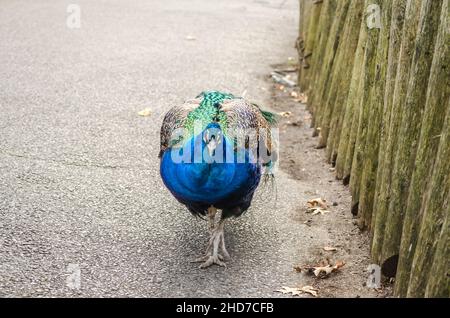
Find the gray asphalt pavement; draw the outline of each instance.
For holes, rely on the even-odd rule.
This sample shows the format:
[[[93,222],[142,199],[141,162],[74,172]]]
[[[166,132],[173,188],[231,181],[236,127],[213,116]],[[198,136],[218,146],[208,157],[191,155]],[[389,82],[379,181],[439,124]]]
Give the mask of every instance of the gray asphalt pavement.
[[[247,97],[266,103],[270,93],[265,76],[271,71],[270,64],[282,62],[289,56],[295,56],[293,45],[297,35],[297,0],[259,0],[127,1],[123,0],[103,1],[5,1],[0,2],[0,296],[57,296],[232,297],[281,296],[273,291],[283,286],[299,282],[300,276],[292,271],[292,267],[306,252],[306,247],[299,243],[309,235],[304,224],[292,221],[289,213],[298,206],[298,183],[280,172],[278,176],[278,201],[260,194],[250,211],[240,219],[233,220],[226,228],[225,236],[232,259],[226,268],[212,267],[202,271],[189,261],[205,250],[207,239],[206,222],[194,218],[165,190],[159,175],[159,127],[166,109],[207,89],[219,89],[239,94],[247,89]],[[68,3],[79,3],[81,10],[81,29],[71,29],[66,26]],[[152,109],[151,117],[141,117],[136,113],[147,107]],[[79,269],[80,284],[74,283]]]

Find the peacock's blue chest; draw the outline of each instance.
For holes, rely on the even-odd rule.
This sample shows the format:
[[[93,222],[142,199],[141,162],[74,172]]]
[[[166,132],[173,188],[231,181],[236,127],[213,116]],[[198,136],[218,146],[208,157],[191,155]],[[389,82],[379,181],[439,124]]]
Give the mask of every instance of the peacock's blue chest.
[[[240,204],[253,194],[260,180],[261,174],[261,170],[259,164],[254,159],[251,153],[247,151],[243,151],[244,160],[235,161],[233,144],[224,137],[219,149],[220,157],[215,157],[216,161],[208,157],[206,149],[206,145],[202,140],[201,135],[188,140],[183,148],[173,148],[169,149],[163,154],[161,162],[160,171],[163,180],[166,186],[178,200],[186,204],[195,203],[211,205],[221,208]],[[233,155],[234,160],[229,160],[228,155]],[[203,154],[199,157],[195,157],[196,152]]]

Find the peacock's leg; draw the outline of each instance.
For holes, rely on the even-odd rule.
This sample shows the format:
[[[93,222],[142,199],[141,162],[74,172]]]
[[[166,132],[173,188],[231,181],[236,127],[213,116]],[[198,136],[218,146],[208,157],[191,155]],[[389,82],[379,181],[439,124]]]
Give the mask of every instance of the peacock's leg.
[[[209,240],[208,246],[205,255],[198,258],[193,262],[204,262],[199,268],[205,268],[212,265],[212,264],[216,264],[222,266],[226,266],[223,259],[229,259],[229,255],[226,249],[224,239],[224,227],[225,221],[223,218],[214,229]],[[219,253],[219,248],[220,250],[221,253]]]
[[[207,251],[207,255],[205,262],[200,265],[200,268],[205,268],[215,264],[226,267],[226,264],[222,261],[223,259],[222,255],[219,254],[219,247],[224,251],[228,254],[225,248],[224,237],[224,229],[225,219],[221,219],[216,227],[213,232],[210,239]]]
[[[215,226],[215,216],[217,212],[217,210],[215,207],[211,206],[208,209],[208,230],[210,234],[212,234],[214,230]]]
[[[217,212],[216,208],[212,206],[210,206],[207,211],[208,223],[208,231],[211,236],[214,232],[215,226],[215,216]],[[207,249],[203,255],[193,260],[192,262],[204,262],[208,259],[211,254],[212,246],[213,243],[210,238]],[[222,261],[223,258],[220,254],[219,257]]]
[[[230,256],[226,248],[225,243],[224,236],[224,232],[222,228],[221,239],[221,251],[223,256],[226,260],[230,259]],[[219,260],[221,255],[219,253]]]

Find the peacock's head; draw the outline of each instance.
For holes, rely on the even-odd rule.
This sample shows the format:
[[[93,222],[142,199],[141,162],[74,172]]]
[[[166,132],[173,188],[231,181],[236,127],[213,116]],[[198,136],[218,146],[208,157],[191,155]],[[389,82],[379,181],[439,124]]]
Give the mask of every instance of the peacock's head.
[[[211,123],[206,126],[202,133],[204,143],[205,143],[208,150],[208,154],[211,156],[214,156],[217,146],[221,144],[223,139],[223,134],[220,125],[217,123]]]

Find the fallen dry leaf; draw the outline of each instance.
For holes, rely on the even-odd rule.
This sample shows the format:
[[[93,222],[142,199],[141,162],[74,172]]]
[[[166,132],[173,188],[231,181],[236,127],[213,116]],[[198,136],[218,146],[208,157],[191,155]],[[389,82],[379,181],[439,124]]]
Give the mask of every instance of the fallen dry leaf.
[[[343,267],[345,264],[345,262],[343,261],[337,261],[335,264],[336,267],[337,265],[337,268]]]
[[[311,286],[307,285],[300,288],[294,288],[283,286],[281,289],[277,290],[276,291],[276,292],[280,292],[284,294],[291,294],[294,296],[300,296],[300,294],[304,293],[308,293],[314,296],[315,297],[317,297],[318,293],[317,295],[318,290]]]
[[[317,207],[313,208],[308,208],[307,213],[311,213],[312,211],[312,215],[322,214],[320,215],[322,215],[329,212],[328,210],[325,210],[321,208]]]
[[[319,296],[318,295],[318,289],[316,289],[313,287],[309,285],[305,285],[307,286],[303,286],[300,290],[303,292],[308,293],[315,297]]]
[[[305,266],[301,267],[299,266],[295,266],[294,269],[298,272],[304,272],[309,274],[313,274],[316,276],[314,277],[323,278],[321,279],[326,278],[332,273],[337,271],[346,264],[342,261],[337,261],[334,266],[333,266],[329,264],[327,265],[321,264],[318,266]]]
[[[138,115],[145,117],[150,116],[151,114],[151,109],[149,108],[145,108],[145,109],[139,112],[138,111]]]
[[[301,292],[299,288],[293,288],[285,286],[282,286],[282,288],[278,290],[276,290],[276,292],[280,292],[284,294],[291,294],[295,296],[298,295],[300,295]]]
[[[337,248],[335,247],[326,246],[322,248],[324,249],[322,250],[329,251],[337,251]]]
[[[302,93],[298,94],[294,99],[295,101],[301,103],[307,103],[308,100],[308,96],[306,94]]]
[[[317,198],[307,201],[308,206],[312,208],[317,206],[323,209],[327,209],[328,208],[328,204],[327,204],[325,199],[320,198]]]
[[[284,112],[279,112],[278,114],[283,117],[290,117],[292,113],[290,111],[286,111]]]
[[[313,272],[316,277],[324,278],[329,276],[329,274],[333,272],[334,269],[335,268],[330,265],[323,267],[316,267]]]
[[[330,212],[326,209],[328,209],[328,206],[325,199],[320,198],[317,198],[307,201],[307,205],[308,207],[306,213],[312,213],[312,215],[320,214],[324,214]]]

